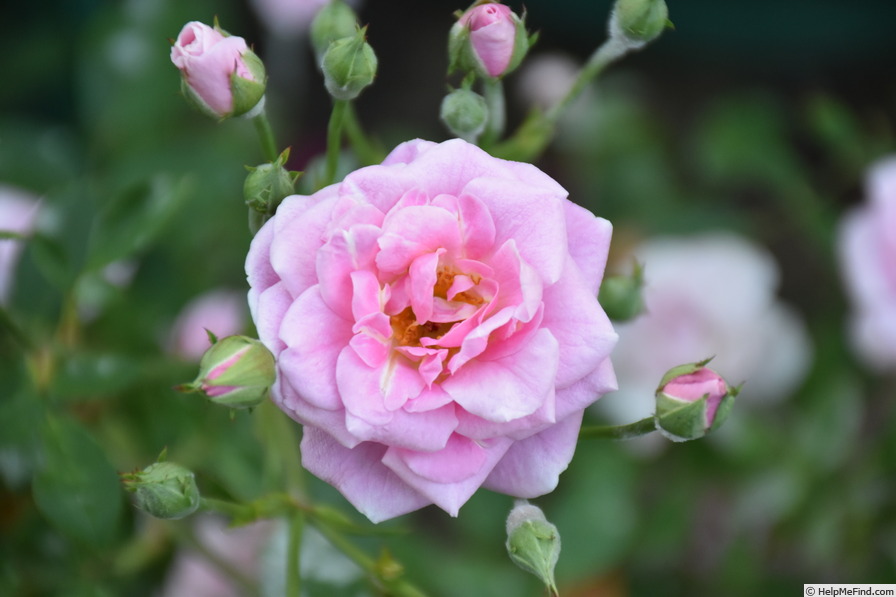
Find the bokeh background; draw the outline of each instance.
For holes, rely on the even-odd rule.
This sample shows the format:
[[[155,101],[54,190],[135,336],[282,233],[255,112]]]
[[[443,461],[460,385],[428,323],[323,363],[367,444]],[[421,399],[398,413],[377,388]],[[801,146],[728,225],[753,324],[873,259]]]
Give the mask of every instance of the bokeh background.
[[[875,160],[896,150],[896,5],[889,1],[727,2],[669,0],[674,26],[659,41],[611,68],[567,115],[556,140],[537,164],[570,190],[571,198],[615,223],[611,271],[625,271],[653,240],[733,236],[763,263],[757,276],[739,261],[724,262],[717,287],[742,284],[766,303],[786,305],[789,321],[742,370],[736,359],[726,365],[746,388],[728,424],[713,437],[680,445],[653,438],[621,443],[583,439],[557,491],[536,501],[560,530],[564,548],[556,571],[562,595],[797,595],[804,583],[896,583],[896,378],[892,369],[873,368],[851,348],[850,307],[839,269],[837,231],[841,217],[865,201],[864,173]],[[243,166],[264,161],[251,123],[208,121],[183,102],[168,43],[188,20],[212,21],[252,42],[270,70],[268,105],[280,146],[293,146],[291,168],[313,171],[324,142],[329,103],[302,30],[274,32],[249,2],[200,0],[52,0],[7,6],[0,22],[0,193],[24,193],[39,202],[30,239],[20,246],[3,308],[23,338],[0,326],[0,595],[202,595],[177,583],[177,574],[202,578],[209,560],[237,558],[244,583],[230,593],[218,585],[207,594],[278,594],[277,573],[266,558],[282,539],[275,525],[257,529],[259,549],[229,555],[227,545],[253,543],[233,538],[216,547],[202,521],[154,521],[132,508],[115,474],[146,466],[167,446],[169,458],[195,470],[202,493],[246,501],[271,490],[262,414],[230,413],[170,388],[195,376],[196,353],[180,335],[187,307],[210,292],[219,312],[202,323],[220,334],[252,330],[245,304],[232,298],[246,291],[243,263],[250,239],[242,197]],[[349,538],[375,557],[385,552],[402,564],[408,579],[431,595],[541,595],[539,582],[513,566],[504,550],[504,523],[511,499],[482,490],[453,519],[432,507],[382,526],[386,531]],[[457,3],[367,0],[357,8],[381,63],[377,81],[357,102],[363,126],[386,149],[410,137],[447,138],[436,114],[447,84],[445,42]],[[529,0],[528,24],[542,35],[523,68],[506,79],[512,126],[522,119],[532,102],[563,87],[565,69],[580,63],[604,40],[609,1]],[[311,533],[305,544],[308,595],[377,595],[375,588],[324,540]],[[621,392],[606,396],[588,415],[592,423],[622,421],[659,379],[644,379],[637,366],[678,336],[661,334],[628,350],[620,367]],[[728,293],[717,310],[742,327],[733,344],[754,345],[766,311],[738,311],[739,294]],[[310,495],[362,522],[338,493],[306,474]],[[696,270],[718,250],[706,244],[676,266]],[[728,340],[713,351],[741,354]],[[194,569],[183,563],[186,552],[199,555]],[[0,209],[0,230],[13,219]]]

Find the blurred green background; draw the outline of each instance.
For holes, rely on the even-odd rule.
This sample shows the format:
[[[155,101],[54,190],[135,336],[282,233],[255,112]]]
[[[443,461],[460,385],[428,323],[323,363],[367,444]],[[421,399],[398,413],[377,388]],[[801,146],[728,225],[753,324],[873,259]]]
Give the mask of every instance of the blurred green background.
[[[567,187],[575,200],[614,222],[620,246],[654,235],[724,229],[742,233],[773,252],[782,273],[781,295],[804,316],[815,351],[810,373],[796,392],[768,407],[735,409],[735,428],[722,441],[700,440],[648,454],[617,443],[583,440],[557,491],[537,501],[564,538],[557,576],[563,595],[797,595],[803,583],[896,583],[896,490],[895,377],[869,372],[850,352],[845,337],[847,306],[836,265],[834,232],[840,215],[863,199],[863,171],[874,159],[894,150],[896,107],[896,3],[881,1],[711,2],[668,2],[674,27],[652,46],[614,66],[561,126],[561,135],[537,164]],[[243,166],[263,161],[249,121],[212,123],[183,102],[168,43],[188,20],[213,20],[253,44],[270,69],[269,105],[280,146],[293,146],[292,167],[303,170],[323,148],[329,102],[304,40],[272,37],[246,2],[189,0],[67,1],[16,4],[5,9],[0,28],[4,82],[0,87],[0,181],[42,197],[38,233],[25,245],[7,311],[27,340],[0,329],[0,587],[1,595],[157,595],[192,523],[151,521],[131,507],[114,474],[148,465],[166,445],[171,459],[195,470],[204,494],[251,499],[268,490],[258,414],[230,414],[170,388],[195,376],[195,364],[171,354],[165,337],[189,299],[213,288],[246,289],[243,262],[250,239],[242,197]],[[436,115],[446,87],[445,37],[458,5],[440,1],[368,0],[359,9],[381,63],[378,79],[357,104],[364,126],[386,148],[411,137],[446,138]],[[454,520],[432,507],[383,526],[397,533],[352,538],[374,555],[385,549],[404,565],[406,577],[432,595],[540,595],[538,581],[515,568],[504,552],[504,521],[511,499],[481,490]],[[542,35],[532,54],[559,52],[581,61],[603,40],[610,2],[530,0],[528,24]],[[312,495],[360,519],[335,491],[309,477]],[[511,124],[519,123],[527,108],[512,76],[507,80]],[[377,594],[365,581],[337,588],[308,586],[322,595]],[[123,287],[108,280],[108,265],[125,263],[135,273]]]

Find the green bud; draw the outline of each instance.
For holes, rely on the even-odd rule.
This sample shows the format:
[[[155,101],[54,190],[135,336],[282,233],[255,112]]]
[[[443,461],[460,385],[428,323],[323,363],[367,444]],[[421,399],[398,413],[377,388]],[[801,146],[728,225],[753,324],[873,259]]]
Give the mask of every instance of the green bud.
[[[293,171],[287,171],[285,167],[289,157],[290,151],[287,147],[274,162],[248,168],[249,172],[244,184],[244,196],[247,206],[258,212],[269,216],[273,214],[281,201],[286,197],[295,193],[295,184],[301,173]]]
[[[664,0],[617,0],[610,18],[609,29],[611,37],[625,41],[633,48],[641,47],[657,38],[670,23],[668,19],[668,9]]]
[[[201,393],[212,402],[236,409],[253,408],[267,398],[269,390],[276,378],[275,360],[271,352],[258,340],[242,336],[229,336],[215,342],[201,358],[199,374],[194,382],[176,387],[180,391]]]
[[[720,375],[705,366],[709,360],[682,365],[673,368],[664,375],[656,392],[656,410],[654,418],[658,430],[668,438],[674,441],[684,441],[702,438],[707,432],[715,430],[727,419],[740,387],[731,388]]]
[[[310,39],[319,65],[324,55],[332,42],[338,39],[353,36],[357,29],[357,17],[353,9],[341,0],[330,0],[317,14],[312,22],[310,29]]]
[[[608,276],[603,280],[599,293],[598,300],[610,319],[621,322],[632,320],[644,311],[643,290],[643,267],[635,262],[633,272],[629,275],[622,275]]]
[[[200,503],[200,496],[193,473],[182,466],[162,460],[150,465],[141,471],[122,475],[122,481],[127,491],[134,493],[134,505],[140,509],[157,518],[170,519],[178,519],[189,515],[196,511]]]
[[[547,521],[541,509],[523,500],[519,500],[509,514],[506,525],[507,531],[506,547],[511,560],[520,567],[538,577],[553,594],[558,594],[554,577],[554,569],[559,557],[561,546],[560,537],[556,526]]]
[[[461,88],[453,91],[446,95],[441,104],[440,117],[442,121],[453,134],[470,142],[474,142],[484,129],[487,121],[488,113],[486,103],[483,97],[469,89]]]
[[[359,95],[361,91],[372,83],[375,77],[377,68],[377,58],[372,48],[366,41],[366,27],[358,30],[353,36],[337,39],[331,43],[323,57],[322,64],[326,88],[335,100],[353,100]]]

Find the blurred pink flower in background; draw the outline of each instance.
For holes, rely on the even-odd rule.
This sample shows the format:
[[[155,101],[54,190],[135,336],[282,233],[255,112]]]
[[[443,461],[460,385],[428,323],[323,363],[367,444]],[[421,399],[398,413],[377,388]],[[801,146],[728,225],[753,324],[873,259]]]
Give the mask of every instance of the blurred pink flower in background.
[[[227,521],[219,517],[204,515],[196,517],[194,527],[197,542],[225,566],[230,574],[211,562],[208,557],[197,550],[186,549],[179,552],[171,565],[163,587],[162,597],[240,597],[246,594],[246,589],[233,576],[238,577],[252,586],[256,586],[261,572],[263,553],[275,523],[268,521],[263,521],[244,526],[229,528]]]
[[[596,299],[611,236],[611,224],[567,200],[567,191],[533,165],[496,159],[472,144],[456,139],[439,144],[416,139],[398,146],[382,164],[361,169],[310,196],[287,196],[275,215],[255,236],[247,260],[250,307],[262,341],[278,358],[278,379],[271,394],[286,413],[303,423],[302,457],[305,468],[332,484],[370,520],[381,521],[434,503],[453,516],[480,486],[520,497],[537,497],[553,490],[573,455],[584,409],[616,385],[608,355],[617,337]]]
[[[866,183],[867,204],[847,215],[841,225],[839,240],[842,273],[853,304],[851,324],[853,342],[857,351],[874,369],[896,368],[896,156],[891,156],[874,164],[868,171]]]
[[[38,209],[38,201],[36,196],[24,190],[7,185],[0,184],[0,232],[10,232],[25,236],[29,235],[34,228]],[[21,240],[0,238],[0,305],[6,304],[10,296],[15,270],[23,245]]]
[[[801,382],[810,362],[811,346],[802,321],[792,310],[777,300],[778,268],[771,255],[746,239],[727,232],[686,238],[663,238],[647,242],[633,252],[637,260],[644,265],[645,282],[644,295],[646,312],[630,322],[615,325],[620,338],[612,356],[620,388],[598,404],[597,409],[619,423],[628,422],[652,415],[654,409],[654,392],[665,372],[674,366],[713,357],[712,367],[735,385],[745,382],[736,408],[748,407],[752,403],[784,397]]]
[[[218,289],[200,295],[187,304],[178,316],[172,328],[168,342],[169,349],[175,354],[185,359],[198,361],[210,346],[207,329],[220,338],[241,333],[245,330],[246,318],[245,294],[235,291]]]
[[[306,33],[312,21],[320,9],[327,4],[329,0],[252,0],[251,4],[256,13],[267,29],[278,36],[287,37],[302,35]]]

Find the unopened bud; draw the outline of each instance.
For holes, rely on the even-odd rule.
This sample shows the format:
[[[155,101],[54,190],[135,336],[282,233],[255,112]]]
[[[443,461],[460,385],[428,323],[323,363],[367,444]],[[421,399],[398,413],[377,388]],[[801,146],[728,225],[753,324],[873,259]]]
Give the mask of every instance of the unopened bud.
[[[536,576],[556,595],[557,591],[554,575],[554,569],[559,557],[561,547],[560,536],[556,526],[547,521],[541,509],[523,500],[519,500],[511,511],[506,522],[507,536],[506,547],[511,560],[520,567]]]
[[[282,199],[295,193],[295,184],[301,173],[286,170],[285,165],[289,157],[289,148],[286,148],[274,162],[248,168],[249,172],[244,184],[244,196],[247,206],[260,213],[272,216]]]
[[[377,69],[377,58],[372,48],[366,41],[366,28],[356,30],[354,36],[337,39],[331,43],[323,56],[322,65],[326,87],[332,97],[337,100],[351,100],[356,98],[361,92],[365,88],[373,82]]]
[[[502,77],[515,69],[522,61],[532,42],[525,28],[524,17],[518,17],[508,6],[489,0],[479,0],[462,14],[449,33],[449,74],[457,68],[474,72],[483,77]]]
[[[636,262],[633,271],[630,275],[620,275],[608,276],[602,281],[598,298],[599,302],[610,319],[621,322],[628,321],[641,314],[644,310],[643,289],[643,267]]]
[[[337,39],[353,36],[357,29],[357,16],[353,9],[343,0],[331,0],[322,7],[313,20],[310,29],[310,38],[317,60],[319,65],[330,44]]]
[[[670,23],[668,19],[668,9],[664,0],[617,0],[610,17],[609,30],[611,37],[625,41],[631,48],[636,49],[656,39]]]
[[[270,351],[258,340],[242,336],[229,336],[215,342],[201,358],[199,375],[192,383],[179,386],[175,389],[186,392],[200,392],[211,401],[235,409],[253,408],[267,398],[269,390],[276,378],[275,361]]]
[[[266,77],[264,65],[257,55],[248,48],[243,38],[229,35],[216,24],[212,27],[196,21],[186,24],[174,42],[171,52],[171,60],[182,74],[182,90],[186,98],[202,112],[216,119],[223,119],[248,113],[261,103],[265,94]]]
[[[676,367],[667,372],[656,391],[656,407],[655,420],[657,428],[662,434],[674,441],[684,441],[701,438],[708,432],[717,429],[727,418],[739,389],[730,387],[725,380],[714,371],[706,367],[708,360]]]
[[[122,481],[127,491],[134,493],[134,505],[140,509],[157,518],[170,519],[178,519],[189,515],[196,511],[200,503],[200,496],[193,473],[182,466],[166,461],[161,461],[150,465],[141,471],[122,475]]]
[[[440,117],[442,121],[452,133],[461,138],[470,142],[474,142],[484,129],[488,118],[488,111],[484,97],[469,89],[461,88],[453,91],[446,95],[441,104]]]

